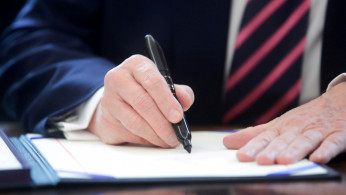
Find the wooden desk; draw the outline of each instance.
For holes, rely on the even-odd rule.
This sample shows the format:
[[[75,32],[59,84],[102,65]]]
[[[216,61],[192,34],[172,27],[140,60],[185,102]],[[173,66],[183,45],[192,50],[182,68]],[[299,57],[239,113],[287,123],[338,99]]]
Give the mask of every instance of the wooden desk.
[[[200,183],[196,182],[192,183],[148,184],[141,184],[95,185],[73,186],[65,186],[36,189],[19,189],[0,191],[0,194],[58,194],[101,194],[134,195],[152,194],[159,195],[183,195],[187,194],[192,195],[204,194],[202,195],[215,194],[219,195],[228,194],[238,194],[242,195],[253,194],[259,195],[274,194],[299,194],[303,195],[310,194],[346,194],[346,153],[343,153],[331,161],[328,166],[341,173],[342,177],[341,180],[308,181],[296,181],[284,182],[280,181],[274,182],[206,182]],[[8,134],[13,135],[18,134],[14,132],[9,132],[5,129]]]

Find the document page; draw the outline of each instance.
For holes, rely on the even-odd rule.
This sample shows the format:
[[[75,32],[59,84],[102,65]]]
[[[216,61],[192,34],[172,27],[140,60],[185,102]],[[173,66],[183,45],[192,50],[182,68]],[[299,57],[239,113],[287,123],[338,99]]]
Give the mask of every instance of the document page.
[[[34,134],[28,134],[27,137],[37,148],[55,170],[61,178],[111,178],[120,179],[163,178],[207,178],[240,177],[268,177],[278,175],[308,175],[327,174],[327,169],[307,160],[303,160],[295,164],[289,165],[279,165],[261,166],[254,162],[243,163],[238,161],[236,157],[236,150],[228,150],[223,145],[222,138],[230,133],[228,132],[192,131],[192,151],[190,154],[185,151],[182,146],[172,149],[166,149],[155,147],[149,147],[127,144],[118,146],[105,144],[99,141],[74,141],[62,139],[45,138],[40,135]]]
[[[4,140],[0,137],[0,172],[3,170],[10,170],[21,169],[22,167],[22,165],[20,163],[9,148],[6,144]]]

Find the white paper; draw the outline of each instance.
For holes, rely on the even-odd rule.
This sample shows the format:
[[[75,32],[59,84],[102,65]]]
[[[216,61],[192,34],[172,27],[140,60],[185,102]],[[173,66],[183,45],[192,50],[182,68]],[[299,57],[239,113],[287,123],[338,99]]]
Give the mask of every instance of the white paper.
[[[20,163],[9,148],[6,144],[4,140],[0,137],[0,170],[8,170],[21,169],[22,167],[22,165]]]
[[[323,174],[328,173],[326,169],[318,165],[307,160],[303,160],[295,164],[289,165],[279,165],[261,166],[254,162],[244,163],[239,162],[236,158],[236,150],[229,150],[224,147],[222,143],[222,138],[230,133],[220,132],[198,132],[194,131],[192,134],[192,150],[191,154],[187,153],[182,146],[174,149],[166,149],[154,147],[148,147],[129,145],[113,146],[115,145],[107,145],[99,141],[75,141],[60,139],[56,139],[38,138],[38,135],[27,135],[34,145],[36,146],[62,178],[70,178],[78,177],[82,178],[99,177],[110,177],[122,179],[161,178],[169,178],[224,177],[243,177],[266,176],[277,173],[281,173],[293,175],[310,175]]]

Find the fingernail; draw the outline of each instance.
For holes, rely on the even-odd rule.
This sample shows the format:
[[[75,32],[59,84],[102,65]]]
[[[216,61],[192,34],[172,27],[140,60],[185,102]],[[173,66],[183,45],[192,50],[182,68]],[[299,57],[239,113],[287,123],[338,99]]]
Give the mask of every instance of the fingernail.
[[[191,88],[189,91],[186,87],[185,90],[185,91],[188,95],[190,99],[190,101],[193,101],[194,100],[194,96],[192,90],[191,92]]]
[[[316,158],[320,160],[322,158],[322,154],[320,153],[318,153],[314,155]]]
[[[169,113],[169,121],[175,123],[179,122],[181,118],[181,115],[179,111],[175,110],[171,110]]]
[[[272,160],[274,160],[276,156],[276,153],[274,152],[270,152],[265,155],[267,159]]]
[[[170,146],[174,146],[178,145],[178,141],[176,137],[175,133],[171,133],[173,134],[169,135],[168,139],[168,143]]]
[[[254,156],[254,151],[252,150],[248,150],[244,153],[250,158],[253,158]]]

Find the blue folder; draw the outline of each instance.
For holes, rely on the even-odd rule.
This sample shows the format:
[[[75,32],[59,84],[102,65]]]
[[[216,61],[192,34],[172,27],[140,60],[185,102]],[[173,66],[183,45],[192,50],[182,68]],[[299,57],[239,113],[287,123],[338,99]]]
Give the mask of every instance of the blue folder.
[[[70,177],[71,178],[60,178],[57,169],[56,171],[38,149],[37,149],[28,136],[23,135],[19,137],[8,138],[0,128],[0,134],[2,138],[22,165],[22,169],[10,170],[0,170],[0,188],[10,188],[27,187],[34,188],[51,186],[72,185],[79,184],[77,185],[100,184],[125,183],[155,183],[190,182],[222,182],[226,181],[230,182],[253,181],[277,181],[290,180],[294,181],[303,180],[320,180],[339,179],[342,177],[339,173],[324,165],[312,164],[307,167],[301,167],[287,171],[274,173],[264,176],[242,177],[181,177],[157,178],[153,177],[147,178],[134,178],[128,179],[112,177],[100,175],[89,175],[83,179]],[[314,175],[303,175],[293,174],[303,169],[307,170],[315,167],[313,166],[323,166],[327,171],[326,173]]]

